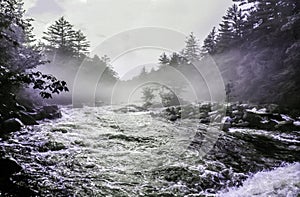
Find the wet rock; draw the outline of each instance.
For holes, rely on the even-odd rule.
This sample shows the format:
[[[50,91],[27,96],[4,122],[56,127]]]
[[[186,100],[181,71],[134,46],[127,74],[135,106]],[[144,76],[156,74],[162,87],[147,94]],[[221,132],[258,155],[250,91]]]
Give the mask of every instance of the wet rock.
[[[239,127],[248,127],[250,123],[246,121],[240,120],[239,119],[238,123],[232,125],[234,126]]]
[[[3,178],[7,178],[9,177],[13,174],[21,171],[22,169],[22,167],[12,158],[1,158],[0,161],[0,176],[3,180]]]
[[[44,112],[46,117],[44,117],[50,119],[61,118],[62,116],[62,115],[57,105],[51,105],[49,106],[43,106],[43,112]]]
[[[51,132],[57,132],[66,133],[69,131],[67,129],[63,128],[55,128],[51,129]]]
[[[199,112],[210,112],[211,110],[211,104],[209,103],[204,103],[200,105],[199,108]]]
[[[64,144],[59,142],[51,141],[49,141],[39,147],[39,151],[41,152],[54,151],[58,151],[66,148]]]
[[[51,119],[61,118],[62,116],[61,112],[58,107],[57,105],[53,105],[49,106],[44,106],[36,111],[37,112],[28,113],[36,120],[42,120],[46,118]]]
[[[10,118],[12,119],[5,120],[2,124],[2,129],[5,133],[16,132],[14,131],[19,131],[24,125],[18,118]]]
[[[208,117],[204,118],[200,118],[200,121],[199,122],[203,124],[209,124],[210,122],[210,118]]]
[[[222,123],[221,128],[223,131],[228,131],[232,124],[231,125],[232,120],[229,116],[225,116],[225,118],[224,116],[221,122]]]
[[[23,111],[20,111],[17,115],[18,117],[22,122],[23,123],[26,125],[38,125],[38,124],[34,118],[30,115],[27,113]]]
[[[173,114],[169,116],[169,120],[171,121],[175,121],[179,118],[174,114]]]

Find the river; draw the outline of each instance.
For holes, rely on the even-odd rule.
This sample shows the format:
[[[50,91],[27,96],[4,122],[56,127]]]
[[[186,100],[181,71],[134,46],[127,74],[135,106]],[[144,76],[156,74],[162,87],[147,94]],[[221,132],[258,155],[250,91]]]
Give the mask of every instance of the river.
[[[204,155],[200,146],[203,134],[208,125],[198,123],[198,119],[184,119],[173,122],[157,116],[153,116],[153,112],[130,112],[124,113],[114,111],[114,107],[106,107],[62,108],[63,115],[62,119],[41,121],[39,125],[30,127],[14,133],[7,139],[0,141],[1,145],[9,155],[22,165],[23,171],[15,175],[13,179],[17,184],[25,185],[35,191],[40,196],[230,196],[298,196],[300,192],[300,131],[282,132],[248,129],[230,129],[227,133],[219,130],[215,136],[214,146]]]

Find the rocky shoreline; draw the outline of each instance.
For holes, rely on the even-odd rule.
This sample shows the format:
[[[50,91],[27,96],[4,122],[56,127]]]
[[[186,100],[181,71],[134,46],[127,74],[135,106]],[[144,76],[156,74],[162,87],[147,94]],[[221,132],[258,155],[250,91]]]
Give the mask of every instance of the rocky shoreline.
[[[14,107],[10,108],[10,109],[3,117],[1,113],[0,130],[0,139],[4,140],[8,138],[10,133],[15,132],[20,130],[26,126],[35,125],[39,125],[38,121],[46,119],[54,119],[62,117],[61,111],[57,105],[50,105],[31,107],[26,107],[16,102]],[[30,190],[27,186],[22,187],[13,183],[11,179],[12,175],[22,171],[22,167],[15,159],[10,157],[3,149],[3,147],[0,147],[0,196],[4,195],[14,193],[19,196],[34,196],[34,191]],[[5,106],[2,106],[2,109],[5,109]]]
[[[222,129],[227,132],[229,128],[247,128],[267,130],[286,131],[300,130],[300,110],[291,110],[287,108],[283,108],[279,106],[274,104],[266,105],[255,105],[247,104],[231,103],[222,105],[217,103],[203,103],[195,105],[175,106],[167,107],[162,111],[161,115],[165,117],[171,121],[175,121],[181,118],[186,118],[199,119],[199,123],[208,124],[221,123]]]

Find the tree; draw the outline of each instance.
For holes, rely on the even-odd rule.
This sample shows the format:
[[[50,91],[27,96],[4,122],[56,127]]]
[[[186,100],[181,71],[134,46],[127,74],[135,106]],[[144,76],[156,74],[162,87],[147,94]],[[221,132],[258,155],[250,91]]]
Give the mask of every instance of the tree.
[[[60,52],[67,54],[72,54],[73,52],[74,42],[74,36],[75,32],[73,29],[73,25],[72,25],[63,17],[61,17],[53,24],[49,27],[48,28],[46,32],[43,32],[45,36],[41,37],[48,42],[48,47],[50,51],[54,51],[58,50]],[[79,36],[81,36],[80,34],[79,32]],[[82,41],[81,39],[80,42]]]
[[[162,65],[167,65],[170,61],[166,54],[164,53],[166,52],[162,53],[160,57],[159,58],[159,64]]]
[[[170,55],[169,64],[170,66],[177,67],[179,65],[180,65],[182,57],[177,53],[175,52],[173,53],[172,53],[171,57]]]
[[[214,53],[216,49],[217,35],[216,29],[214,26],[212,30],[209,34],[204,41],[202,48],[203,53],[213,54]]]
[[[217,44],[218,52],[222,52],[223,50],[240,41],[243,35],[244,22],[245,16],[240,8],[235,4],[227,10],[226,14],[222,17],[223,19],[220,25],[219,32],[218,42]]]
[[[36,47],[31,46],[27,44],[28,40],[28,34],[31,34],[30,21],[23,19],[23,15],[24,11],[22,7],[22,2],[15,0],[2,0],[0,3],[0,56],[1,54],[0,63],[0,100],[7,105],[14,105],[14,96],[21,87],[32,87],[35,89],[40,90],[40,95],[44,98],[50,98],[52,93],[59,93],[63,91],[68,91],[65,82],[57,80],[54,76],[44,74],[40,72],[34,72],[32,69],[47,62],[43,60],[43,53]],[[0,106],[0,112],[2,115],[2,109]]]
[[[201,52],[198,42],[198,41],[194,35],[192,31],[191,34],[187,37],[185,42],[186,44],[185,48],[184,48],[182,53],[183,53],[184,58],[191,62],[199,60],[201,57],[200,51]]]
[[[74,33],[72,41],[74,43],[72,44],[75,51],[77,57],[79,57],[87,55],[89,51],[90,44],[86,37],[81,30],[79,30]]]
[[[145,103],[144,102],[144,107],[148,107],[152,105],[152,101],[155,97],[154,92],[153,94],[154,90],[154,89],[150,87],[144,87],[142,91],[143,96],[142,97],[142,98]]]

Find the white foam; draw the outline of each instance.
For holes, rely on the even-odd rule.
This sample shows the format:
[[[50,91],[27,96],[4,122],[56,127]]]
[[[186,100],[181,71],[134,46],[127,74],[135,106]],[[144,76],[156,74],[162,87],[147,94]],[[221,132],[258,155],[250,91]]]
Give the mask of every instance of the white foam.
[[[230,188],[225,192],[217,194],[221,197],[250,197],[255,196],[259,197],[272,196],[279,196],[296,197],[300,192],[300,163],[293,163],[283,167],[279,167],[273,170],[269,171],[265,171],[259,172],[254,175],[243,182],[243,186],[237,188],[237,187]]]

